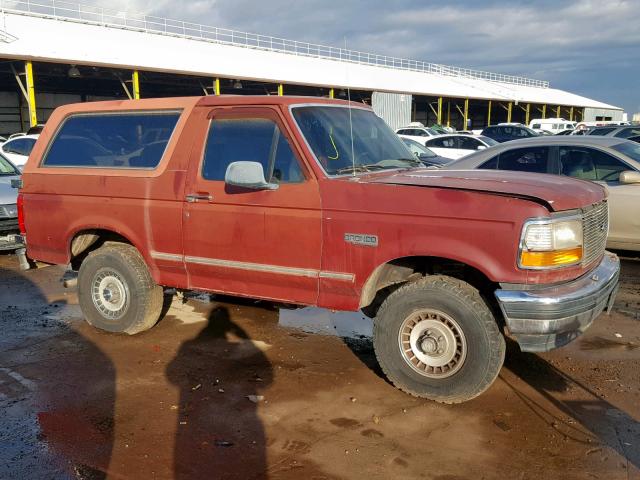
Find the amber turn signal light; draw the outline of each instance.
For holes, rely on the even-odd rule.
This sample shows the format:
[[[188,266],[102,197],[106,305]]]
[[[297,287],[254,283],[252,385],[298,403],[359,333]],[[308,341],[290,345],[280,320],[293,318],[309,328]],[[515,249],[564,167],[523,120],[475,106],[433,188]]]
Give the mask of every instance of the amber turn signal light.
[[[569,249],[543,252],[535,252],[523,251],[521,254],[521,264],[523,267],[538,268],[562,266],[577,264],[582,260],[582,247],[578,247]]]

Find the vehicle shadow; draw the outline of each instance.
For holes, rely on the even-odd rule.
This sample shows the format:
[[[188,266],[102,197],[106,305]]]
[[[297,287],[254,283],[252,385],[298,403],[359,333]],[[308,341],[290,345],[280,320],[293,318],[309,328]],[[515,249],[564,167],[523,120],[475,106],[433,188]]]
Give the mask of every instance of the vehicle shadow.
[[[195,338],[184,343],[166,370],[167,378],[180,389],[174,455],[174,475],[175,479],[200,478],[233,479],[267,479],[266,439],[263,426],[258,414],[259,405],[264,400],[260,393],[272,382],[272,366],[260,347],[260,342],[254,342],[240,326],[233,322],[227,308],[217,305],[210,313],[206,325]]]
[[[60,318],[60,313],[68,307],[65,301],[49,303],[44,293],[28,276],[16,270],[0,267],[0,324],[5,332],[0,345],[0,407],[3,412],[0,431],[0,478],[66,478],[65,471],[81,478],[106,479],[114,443],[115,368],[108,356],[93,342]]]
[[[588,430],[588,432],[571,422],[564,420],[523,389],[509,381],[504,375],[499,376],[505,383],[535,415],[539,417],[552,428],[575,441],[594,447],[599,443],[608,447],[615,451],[626,460],[628,469],[631,465],[640,470],[640,450],[637,445],[640,434],[640,423],[626,413],[599,396],[587,386],[563,372],[536,354],[522,353],[514,342],[509,341],[505,367],[539,393],[545,400]],[[563,399],[563,393],[571,390],[571,399]]]

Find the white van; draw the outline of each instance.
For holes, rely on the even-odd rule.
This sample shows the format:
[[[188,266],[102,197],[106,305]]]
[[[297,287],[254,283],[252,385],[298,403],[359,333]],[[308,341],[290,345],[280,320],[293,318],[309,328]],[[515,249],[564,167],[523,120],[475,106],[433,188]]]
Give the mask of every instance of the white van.
[[[530,128],[540,133],[545,132],[556,134],[563,131],[568,130],[574,130],[576,127],[576,122],[570,121],[563,118],[547,118],[545,119],[533,119],[529,124],[529,128]]]

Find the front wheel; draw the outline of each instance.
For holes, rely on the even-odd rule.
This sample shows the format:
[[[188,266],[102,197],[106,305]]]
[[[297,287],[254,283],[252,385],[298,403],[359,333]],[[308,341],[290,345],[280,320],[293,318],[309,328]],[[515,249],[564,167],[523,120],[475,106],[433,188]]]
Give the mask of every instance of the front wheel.
[[[380,308],[374,324],[374,348],[380,365],[387,377],[395,386],[409,394],[445,403],[459,403],[472,399],[486,390],[496,378],[504,362],[505,341],[491,312],[477,290],[465,282],[446,276],[428,276],[416,282],[404,285],[389,295]]]
[[[163,302],[163,288],[155,284],[141,255],[133,246],[125,244],[109,244],[90,253],[81,265],[78,277],[78,294],[80,306],[87,322],[95,327],[111,332],[134,334],[147,330],[157,323],[161,313]]]

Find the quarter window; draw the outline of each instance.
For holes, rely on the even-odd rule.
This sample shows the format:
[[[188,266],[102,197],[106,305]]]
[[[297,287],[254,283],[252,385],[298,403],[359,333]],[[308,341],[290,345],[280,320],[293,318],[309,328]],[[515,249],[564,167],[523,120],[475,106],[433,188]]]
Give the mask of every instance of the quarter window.
[[[118,168],[155,168],[159,164],[180,116],[180,112],[152,112],[87,114],[71,116],[65,121],[55,137],[43,161],[43,166],[70,167]]]
[[[212,120],[208,136],[202,172],[203,178],[210,180],[223,181],[229,164],[239,161],[250,161],[262,164],[266,181],[270,183],[295,183],[304,181],[304,176],[287,138],[282,133],[279,127],[273,120],[265,118],[220,118]]]
[[[560,147],[559,153],[561,172],[564,175],[585,180],[612,182],[619,182],[619,177],[622,172],[630,169],[627,165],[610,155],[601,151],[595,149],[582,147]]]

